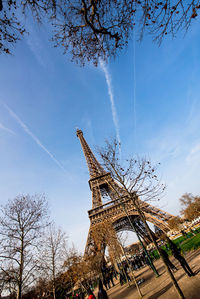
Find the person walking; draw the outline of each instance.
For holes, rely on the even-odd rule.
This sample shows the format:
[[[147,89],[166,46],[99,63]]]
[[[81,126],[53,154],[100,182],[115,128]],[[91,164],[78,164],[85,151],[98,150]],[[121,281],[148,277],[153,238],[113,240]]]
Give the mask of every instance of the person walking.
[[[103,283],[107,291],[110,287],[107,275],[108,274],[104,273],[103,278]]]
[[[120,285],[122,286],[126,281],[125,277],[121,269],[119,275],[121,276],[119,277],[120,281]]]
[[[111,268],[110,267],[109,273],[110,283],[111,281],[113,288],[115,285],[113,279],[113,275],[114,277],[113,273],[113,269]]]
[[[168,240],[169,246],[171,250],[173,255],[179,262],[186,273],[189,277],[195,275],[188,264],[184,257],[181,255],[180,250],[175,243],[173,243],[168,237]]]
[[[174,270],[178,270],[175,265],[171,262],[167,253],[164,249],[160,248],[160,250],[165,261],[168,265],[170,269],[174,271]]]
[[[106,291],[104,290],[103,285],[101,279],[99,279],[99,288],[98,295],[98,299],[108,299],[108,296]]]

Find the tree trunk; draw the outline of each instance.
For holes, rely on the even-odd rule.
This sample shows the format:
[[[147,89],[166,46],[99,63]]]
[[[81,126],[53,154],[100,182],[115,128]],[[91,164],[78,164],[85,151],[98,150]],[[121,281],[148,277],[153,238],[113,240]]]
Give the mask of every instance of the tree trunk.
[[[148,224],[147,223],[146,219],[144,215],[139,206],[139,204],[138,199],[132,198],[134,205],[141,219],[144,223],[148,233],[157,250],[158,251],[163,262],[169,275],[176,290],[180,298],[185,299],[185,298],[182,291],[179,286],[171,270],[165,260],[159,247],[158,246],[157,242],[152,234]]]
[[[21,299],[22,297],[22,290],[23,276],[24,260],[24,234],[22,229],[21,243],[20,256],[20,262],[19,273],[18,290],[17,295],[17,299]]]
[[[53,281],[53,299],[56,299],[55,289],[55,285]]]
[[[21,299],[22,297],[21,287],[18,283],[17,299]]]
[[[141,292],[138,284],[133,271],[132,268],[132,267],[129,262],[126,254],[123,247],[119,241],[119,243],[121,248],[124,255],[126,259],[127,264],[131,267],[131,271],[135,284],[140,298],[142,298],[142,293]]]
[[[52,262],[53,270],[52,268],[53,272],[52,274],[53,282],[52,290],[53,292],[53,299],[56,299],[55,286],[55,256],[53,252]]]

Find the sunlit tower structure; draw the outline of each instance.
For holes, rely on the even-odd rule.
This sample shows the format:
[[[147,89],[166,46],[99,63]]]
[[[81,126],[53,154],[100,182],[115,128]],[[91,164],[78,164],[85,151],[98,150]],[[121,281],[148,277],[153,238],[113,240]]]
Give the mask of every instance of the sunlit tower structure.
[[[80,141],[81,145],[86,161],[90,175],[89,184],[92,195],[92,208],[88,212],[90,222],[90,226],[85,250],[85,254],[90,255],[93,246],[93,242],[91,232],[94,226],[108,219],[112,222],[113,226],[117,232],[126,230],[133,231],[137,231],[137,234],[145,240],[151,242],[147,233],[145,227],[138,214],[131,199],[127,197],[126,193],[120,185],[112,178],[110,173],[105,171],[94,155],[86,141],[81,130],[77,129],[76,134]],[[140,200],[140,206],[145,216],[146,220],[152,223],[164,232],[169,231],[168,221],[174,216],[144,201]],[[126,205],[126,211],[124,208],[124,202]],[[130,219],[135,229],[130,223]],[[102,200],[106,198],[106,202]]]

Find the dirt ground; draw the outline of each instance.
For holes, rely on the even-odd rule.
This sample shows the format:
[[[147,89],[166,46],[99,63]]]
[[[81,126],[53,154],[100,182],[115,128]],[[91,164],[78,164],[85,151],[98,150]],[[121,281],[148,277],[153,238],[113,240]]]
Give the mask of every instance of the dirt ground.
[[[144,299],[153,299],[157,298],[170,299],[175,299],[179,298],[179,297],[171,282],[171,281],[160,259],[154,263],[160,275],[159,277],[155,277],[152,271],[147,266],[137,271],[134,271],[137,280],[144,279],[144,282],[140,284],[140,289]],[[175,265],[178,269],[174,274],[177,280],[179,285],[183,292],[186,299],[200,299],[200,249],[193,252],[188,253],[185,257],[191,268],[196,275],[193,277],[188,277],[180,265],[178,261],[173,258],[170,258]],[[137,290],[133,282],[129,288],[126,283],[126,285],[121,286],[117,280],[116,285],[107,291],[109,299],[135,299],[139,297]]]

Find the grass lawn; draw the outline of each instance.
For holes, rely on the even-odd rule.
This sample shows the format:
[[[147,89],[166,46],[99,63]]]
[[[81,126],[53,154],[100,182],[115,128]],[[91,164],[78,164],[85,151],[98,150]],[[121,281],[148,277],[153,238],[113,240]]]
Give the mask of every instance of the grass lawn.
[[[200,233],[198,233],[198,234],[188,239],[183,240],[181,244],[180,245],[181,250],[184,252],[186,252],[192,250],[198,249],[200,246]]]
[[[200,231],[199,229],[194,232],[197,234],[193,235],[192,233],[188,233],[187,236],[182,236],[178,238],[173,241],[181,250],[184,253],[188,251],[195,250],[199,248],[200,246]],[[157,250],[153,250],[150,254],[153,259],[158,259],[159,257]],[[163,249],[167,251],[168,255],[172,255],[171,250],[169,250],[168,246],[162,246]]]

